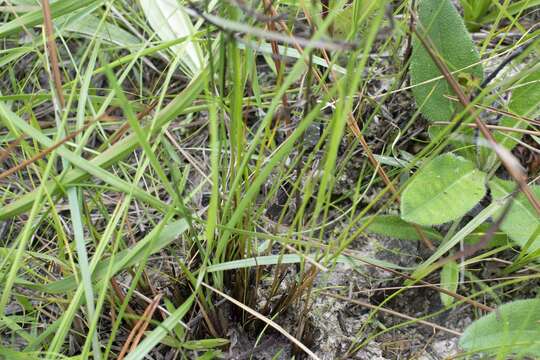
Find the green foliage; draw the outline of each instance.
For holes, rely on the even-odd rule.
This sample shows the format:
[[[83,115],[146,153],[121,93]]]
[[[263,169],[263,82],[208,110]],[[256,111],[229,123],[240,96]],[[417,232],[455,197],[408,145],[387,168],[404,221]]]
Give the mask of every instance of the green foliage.
[[[414,226],[403,220],[398,215],[380,215],[366,218],[366,221],[370,223],[365,231],[377,234],[405,240],[422,240]],[[437,231],[428,227],[422,227],[421,229],[428,238],[435,241],[442,241],[442,235]]]
[[[452,134],[448,135],[449,138],[448,143],[452,148],[454,153],[474,162],[477,155],[477,150],[475,144],[475,129],[468,127],[462,127],[457,131],[453,132]],[[431,139],[435,139],[439,134],[445,130],[445,126],[431,125],[428,130]]]
[[[191,82],[190,86],[180,93],[156,115],[157,127],[158,129],[165,125],[172,120],[186,108],[197,95],[201,92],[206,76],[202,74]],[[130,134],[101,153],[89,161],[81,158],[72,162],[76,164],[79,162],[86,163],[86,165],[96,169],[106,167],[121,160],[131,153],[138,145],[137,137],[133,134]],[[16,200],[0,208],[0,219],[5,219],[16,215],[29,209],[36,198],[36,191],[30,191]],[[48,193],[53,194],[57,193],[61,188],[77,182],[89,176],[89,173],[78,168],[74,168],[69,170],[65,175],[61,184],[54,180],[49,181],[46,185]],[[153,133],[157,131],[155,127],[146,126],[144,130]],[[35,130],[29,129],[32,133],[41,138],[42,134],[37,134]],[[8,112],[15,121],[19,122],[19,120],[15,115]],[[108,180],[119,181],[119,179],[112,176]],[[127,192],[132,191],[129,186],[123,189]],[[47,140],[46,144],[51,144],[50,140]],[[2,109],[2,103],[0,103],[0,109]]]
[[[465,214],[475,206],[485,195],[485,174],[477,169],[473,163],[461,157],[448,153],[437,157],[418,171],[405,190],[402,195],[401,208],[401,216],[403,220],[423,225],[429,225],[440,224],[457,219]]]
[[[460,0],[464,13],[464,17],[467,28],[471,31],[476,31],[480,28],[481,24],[480,20],[487,14],[491,4],[492,4],[492,0]]]
[[[532,118],[540,114],[540,67],[537,66],[537,69],[521,79],[514,87],[508,107],[508,111],[514,115]],[[510,133],[511,137],[505,135],[500,133],[495,133],[495,138],[499,144],[510,150],[516,146],[517,142],[524,136],[520,133]],[[527,128],[528,122],[508,116],[504,116],[499,124],[506,127],[522,129]]]
[[[207,339],[188,341],[184,342],[182,345],[183,348],[193,350],[199,350],[225,346],[229,343],[229,339],[218,338],[214,338],[216,339]]]
[[[196,30],[189,17],[184,10],[184,8],[176,3],[166,0],[139,0],[142,9],[148,22],[152,28],[163,41],[170,41],[178,38],[194,36]],[[178,44],[171,47],[175,57],[180,58],[184,66],[187,73],[192,76],[196,76],[201,72],[205,65],[204,57],[199,42],[189,41],[182,44]]]
[[[101,19],[85,11],[83,12],[78,12],[72,15],[63,17],[56,21],[55,22],[55,26],[64,31],[92,38],[98,38],[104,41],[122,46],[131,50],[141,45],[141,40],[136,37],[127,31],[116,25],[107,22],[101,23]]]
[[[350,34],[358,36],[358,34],[363,29],[355,29],[355,25],[358,23],[358,18],[367,16],[370,8],[370,2],[365,0],[359,0],[361,1],[356,1],[352,4],[345,2],[340,2],[345,5],[340,9],[336,9],[337,13],[335,20],[332,23],[332,36],[338,39],[346,40]],[[330,9],[334,6],[338,6],[339,1],[330,1]]]
[[[535,7],[540,5],[540,0],[518,0],[508,1],[501,5],[496,1],[492,0],[492,3],[496,6],[492,6],[490,11],[484,16],[480,20],[482,24],[487,24],[495,21],[502,16],[502,17],[510,19],[515,15],[522,13],[527,10]]]
[[[465,22],[469,31],[478,31],[482,25],[485,25],[495,21],[503,15],[503,17],[511,19],[514,15],[521,13],[536,6],[540,5],[540,0],[517,0],[504,2],[501,4],[496,0],[460,0],[463,10]]]
[[[348,290],[340,283],[333,287],[335,266],[346,267],[371,281],[371,266],[399,270],[418,278],[440,269],[441,287],[456,292],[459,274],[481,277],[484,259],[508,248],[509,237],[525,250],[506,270],[513,283],[529,279],[540,254],[537,246],[540,227],[527,201],[520,195],[503,225],[484,252],[459,264],[439,261],[461,244],[477,244],[497,218],[513,185],[496,179],[490,184],[495,200],[474,214],[469,210],[485,193],[482,150],[477,148],[476,130],[464,124],[450,134],[444,123],[431,123],[429,138],[403,95],[407,91],[403,50],[408,49],[412,2],[369,1],[329,0],[331,11],[323,18],[320,2],[276,1],[273,8],[288,18],[272,32],[259,16],[272,16],[262,2],[211,1],[188,9],[185,1],[159,0],[115,1],[91,0],[50,0],[61,84],[56,83],[39,0],[11,0],[0,5],[0,169],[0,338],[8,340],[0,348],[0,359],[116,358],[128,334],[156,293],[161,295],[159,307],[126,356],[138,360],[170,347],[182,358],[222,358],[231,344],[229,328],[222,316],[234,311],[247,335],[262,345],[269,329],[245,312],[259,311],[265,324],[278,329],[290,307],[309,294],[311,300]],[[435,49],[453,71],[473,65],[455,75],[468,91],[478,86],[482,73],[474,47],[452,4],[457,1],[420,1],[418,28],[435,43]],[[478,25],[495,14],[497,23],[484,26],[483,44],[491,59],[501,59],[536,34],[526,32],[524,10],[539,0],[509,1],[464,1],[467,26]],[[512,63],[512,76],[499,76],[474,100],[481,106],[499,106],[494,100],[510,97],[507,109],[520,116],[536,117],[538,67]],[[441,75],[415,38],[411,73],[416,100],[423,111],[445,114],[437,119],[446,120],[461,107],[443,97],[452,94],[444,80],[429,81]],[[430,254],[391,247],[389,253],[427,259],[422,265],[398,264],[378,258],[379,243],[359,250],[357,239],[365,232],[406,240],[420,241],[416,223],[437,248]],[[368,147],[376,136],[385,143],[371,148],[383,168],[377,168],[365,157],[366,143],[345,139],[352,117],[360,118]],[[468,299],[477,298],[484,290],[497,299],[515,291],[500,280],[459,289]],[[370,340],[391,329],[381,317],[381,327],[369,326],[351,343],[351,351],[338,357],[351,359]],[[382,117],[398,124],[382,136],[372,130]],[[507,28],[497,25],[501,19],[524,35],[513,45],[514,37],[500,36]],[[382,169],[399,190],[394,195],[382,190]],[[379,310],[393,307],[390,301],[409,288],[407,284],[386,297]],[[503,117],[500,123],[525,129],[525,122]],[[516,62],[536,54],[535,44],[525,49]],[[462,306],[444,294],[440,299],[445,306]],[[510,150],[516,143],[498,134],[497,139]],[[217,292],[236,305],[219,306]],[[310,16],[313,33],[299,32]],[[400,195],[402,215],[373,215],[394,213]],[[318,280],[311,284],[311,269],[320,268]],[[428,226],[454,220],[452,224],[435,229]],[[66,103],[57,100],[57,85]],[[529,264],[528,272],[513,272]],[[419,169],[410,182],[411,169]]]
[[[440,276],[441,280],[441,288],[454,292],[456,292],[458,287],[459,273],[459,267],[455,261],[451,261],[446,264],[442,268]],[[450,306],[454,301],[454,297],[448,295],[441,292],[440,294],[441,300],[444,306]]]
[[[26,28],[41,24],[43,23],[43,11],[39,8],[20,16],[15,19],[0,26],[0,38],[22,31]],[[63,0],[61,1],[57,1],[51,4],[51,9],[52,17],[55,18],[67,14],[85,7],[101,5],[105,1],[101,0]]]
[[[483,223],[463,239],[465,244],[475,244],[482,240],[488,231],[491,227],[491,223]],[[494,247],[508,245],[509,239],[507,234],[504,231],[500,230],[494,233],[489,243],[488,247]]]
[[[185,300],[185,302],[168,317],[157,327],[150,332],[146,334],[145,338],[134,350],[130,352],[126,359],[127,360],[143,359],[156,345],[160,343],[162,339],[166,337],[168,333],[174,329],[190,309],[195,297],[195,292]]]
[[[460,347],[467,351],[493,354],[497,354],[501,358],[505,355],[515,354],[521,356],[540,356],[540,299],[517,300],[501,306],[495,311],[472,323],[465,331],[460,340]]]
[[[540,249],[540,219],[531,204],[521,192],[514,200],[511,209],[501,225],[501,230],[507,233],[512,240],[522,247],[528,247],[527,251],[532,252]],[[504,201],[516,188],[515,183],[498,179],[488,182],[494,201],[500,200]],[[531,186],[532,189],[537,198],[540,198],[540,186]]]
[[[459,75],[469,75],[476,81],[483,78],[483,67],[478,63],[480,59],[470,36],[459,14],[449,0],[421,0],[418,9],[419,16],[418,31],[425,38],[430,39],[435,51],[442,59],[451,71],[459,71]],[[454,95],[445,79],[433,80],[442,75],[435,63],[419,39],[415,37],[413,41],[413,49],[410,72],[413,89],[413,94],[422,114],[427,118],[433,121],[449,121],[457,108],[456,103],[450,100],[445,96]]]

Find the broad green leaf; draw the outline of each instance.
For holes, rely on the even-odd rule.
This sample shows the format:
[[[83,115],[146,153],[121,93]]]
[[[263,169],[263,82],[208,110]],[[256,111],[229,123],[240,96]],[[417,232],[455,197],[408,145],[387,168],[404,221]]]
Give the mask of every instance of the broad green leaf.
[[[540,227],[540,218],[530,203],[521,192],[514,200],[509,212],[501,225],[501,230],[507,233],[510,238],[523,248],[529,241],[530,245],[527,252],[531,252],[540,249],[540,234],[538,230]],[[505,200],[516,188],[513,182],[496,179],[489,182],[489,185],[494,201],[498,201],[505,202]],[[540,186],[531,186],[533,192],[539,200],[540,198]],[[501,214],[502,209],[495,216],[496,219]],[[530,239],[535,235],[535,239]]]
[[[425,38],[429,38],[433,44],[436,51],[452,72],[459,71],[456,77],[470,77],[473,82],[483,79],[483,70],[479,62],[479,56],[462,19],[452,4],[450,0],[421,0],[418,8],[419,18],[418,31]],[[446,121],[450,119],[457,108],[456,102],[449,100],[446,96],[455,95],[444,78],[423,84],[442,75],[435,63],[419,39],[415,37],[413,41],[413,50],[410,70],[413,94],[422,114],[427,118],[433,121]]]
[[[380,215],[378,216],[366,218],[366,221],[370,221],[370,223],[366,229],[367,232],[404,240],[422,240],[415,227],[411,224],[403,220],[398,215]],[[438,231],[427,227],[422,227],[421,230],[430,240],[441,241],[443,237]]]
[[[510,353],[522,355],[540,356],[540,299],[529,299],[527,300],[519,300],[508,303],[501,306],[495,311],[472,323],[465,331],[461,337],[459,344],[461,348],[468,351],[502,355],[509,355]]]
[[[459,275],[459,269],[457,264],[455,261],[451,261],[446,264],[442,268],[440,277],[441,279],[441,288],[451,291],[455,293],[457,291]],[[441,292],[440,294],[441,300],[444,306],[450,306],[454,302],[454,298],[448,295]]]
[[[188,36],[193,36],[196,32],[190,18],[186,13],[181,5],[176,0],[140,0],[140,4],[146,18],[151,27],[157,34],[162,41],[169,41]],[[171,47],[175,55],[182,58],[182,63],[186,66],[189,71],[189,75],[194,76],[198,75],[204,67],[205,62],[202,51],[198,43],[193,41],[188,41],[182,44],[178,44]]]
[[[437,157],[421,169],[417,173],[403,192],[401,204],[401,217],[406,221],[428,226],[443,223],[460,218],[475,206],[484,196],[486,192],[485,183],[485,174],[477,169],[473,163],[461,157],[448,153]]]
[[[524,77],[519,83],[515,85],[515,90],[512,91],[511,98],[508,108],[508,111],[518,116],[523,116],[531,118],[535,118],[540,112],[540,66],[537,70]],[[523,134],[511,132],[511,137],[506,136],[502,133],[495,131],[494,136],[496,141],[502,146],[510,150],[516,145],[518,140],[522,138]],[[517,119],[513,117],[505,116],[500,120],[500,125],[507,127],[523,129],[529,125],[526,121]]]

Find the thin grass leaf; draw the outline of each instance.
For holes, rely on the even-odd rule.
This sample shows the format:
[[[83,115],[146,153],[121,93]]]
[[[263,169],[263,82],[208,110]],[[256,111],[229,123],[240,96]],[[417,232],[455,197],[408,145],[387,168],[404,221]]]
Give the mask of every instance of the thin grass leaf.
[[[145,338],[125,359],[128,360],[139,360],[145,358],[146,355],[174,328],[190,309],[195,298],[195,293],[193,293],[184,303],[157,327],[148,334],[147,334]]]
[[[116,189],[125,193],[133,193],[134,196],[142,201],[146,202],[155,208],[163,211],[167,206],[165,203],[139,188],[132,185],[91,162],[77,155],[62,146],[57,149],[58,154],[67,160],[73,165],[86,172],[102,180]],[[38,130],[28,124],[5,106],[4,104],[0,102],[0,114],[4,121],[8,121],[25,133],[38,141],[46,147],[51,147],[56,143],[44,135]]]
[[[13,20],[0,26],[0,38],[3,38],[14,33],[21,31],[25,28],[32,27],[43,23],[43,14],[41,9],[35,10],[20,16]],[[64,0],[60,1],[57,1],[51,4],[51,14],[53,19],[88,6],[102,4],[105,0]]]
[[[203,72],[199,77],[195,79],[162,110],[156,116],[156,126],[153,133],[172,120],[185,109],[202,90],[207,75]],[[118,162],[130,154],[137,147],[138,143],[136,136],[133,134],[126,137],[113,145],[90,161],[93,168],[98,167],[105,168]],[[22,196],[13,202],[0,208],[0,220],[15,216],[29,209],[36,198],[36,190]],[[74,169],[67,172],[63,179],[62,186],[67,186],[70,184],[76,183],[88,177],[89,173],[83,170],[78,169]],[[56,182],[52,181],[46,184],[48,193],[54,195],[59,191],[59,187]],[[145,131],[149,129],[145,126]],[[162,206],[157,206],[158,209]]]

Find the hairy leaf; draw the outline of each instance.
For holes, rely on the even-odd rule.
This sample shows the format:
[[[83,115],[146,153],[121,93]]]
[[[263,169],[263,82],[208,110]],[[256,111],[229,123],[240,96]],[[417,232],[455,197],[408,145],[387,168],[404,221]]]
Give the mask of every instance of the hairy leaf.
[[[403,220],[398,215],[380,215],[369,218],[366,218],[366,221],[370,221],[370,223],[366,230],[368,232],[404,240],[422,240],[415,227],[411,224]],[[420,228],[429,239],[437,241],[441,241],[443,237],[438,231],[427,227]]]
[[[540,356],[540,299],[517,300],[500,306],[496,311],[472,323],[465,331],[460,340],[460,347],[468,351],[489,353],[491,354],[496,353],[502,358],[510,353],[524,355]]]
[[[509,212],[501,225],[501,230],[507,233],[512,240],[522,247],[527,245],[530,252],[540,249],[540,219],[531,204],[521,192],[515,199]],[[497,179],[490,181],[489,185],[494,201],[503,201],[517,188],[513,182]],[[540,198],[540,186],[531,186],[532,189],[537,198]],[[502,210],[495,215],[496,219],[501,214]]]
[[[451,71],[459,71],[458,77],[463,76],[475,81],[483,78],[483,69],[479,63],[479,56],[461,17],[449,0],[421,0],[419,4],[419,23],[417,27],[422,37],[430,39],[435,51],[443,60]],[[424,116],[433,121],[445,121],[450,119],[457,107],[456,102],[449,100],[446,96],[454,94],[445,79],[430,81],[442,75],[426,49],[424,47],[420,40],[415,37],[413,41],[413,51],[410,71],[414,97]]]
[[[403,220],[423,225],[429,225],[440,224],[457,219],[465,214],[475,206],[485,195],[485,174],[477,169],[472,162],[458,156],[448,153],[437,157],[419,171],[415,176],[402,194],[401,209],[401,216]]]

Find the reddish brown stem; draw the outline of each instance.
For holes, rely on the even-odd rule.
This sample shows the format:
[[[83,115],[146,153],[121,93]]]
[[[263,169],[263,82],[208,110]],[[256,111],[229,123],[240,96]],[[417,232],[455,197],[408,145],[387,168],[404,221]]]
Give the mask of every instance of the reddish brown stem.
[[[64,98],[62,82],[59,64],[57,53],[57,49],[54,37],[53,25],[51,11],[50,7],[49,0],[42,0],[42,9],[44,21],[44,29],[46,37],[47,47],[49,58],[51,71],[55,87],[55,91],[59,101],[61,107],[64,108],[65,104],[65,98]]]

